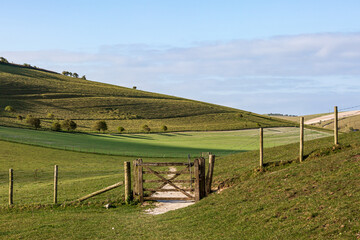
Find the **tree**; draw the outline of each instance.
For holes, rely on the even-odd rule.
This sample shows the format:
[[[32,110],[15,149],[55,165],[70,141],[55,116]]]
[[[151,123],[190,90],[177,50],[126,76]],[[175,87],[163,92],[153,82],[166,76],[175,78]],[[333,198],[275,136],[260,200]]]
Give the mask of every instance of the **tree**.
[[[17,117],[18,120],[22,121],[23,120],[23,116],[19,115]]]
[[[0,62],[3,63],[9,63],[7,59],[3,57],[0,57]]]
[[[14,112],[15,111],[13,107],[9,105],[5,107],[5,111],[8,112]]]
[[[77,128],[77,125],[73,120],[67,119],[63,120],[61,123],[61,127],[62,129],[66,129],[67,131],[74,130]]]
[[[162,129],[164,132],[168,130],[167,126],[165,124],[164,126],[163,124]]]
[[[48,113],[47,116],[48,118],[53,119],[54,119],[54,114],[50,113]]]
[[[53,122],[51,128],[51,130],[56,131],[60,131],[61,129],[61,124],[58,122]]]
[[[143,127],[142,127],[145,132],[150,132],[151,130],[149,126],[147,125],[143,125]]]
[[[80,76],[76,73],[73,73],[73,77],[78,78]]]
[[[69,76],[69,72],[67,71],[63,71],[62,74],[66,76]]]
[[[104,132],[108,129],[107,127],[107,123],[103,120],[99,120],[101,121],[97,121],[94,126],[94,128],[95,130],[100,131],[100,130]]]
[[[86,80],[86,76],[84,74],[81,78],[85,80]]]
[[[126,130],[123,128],[125,127],[120,126],[118,128],[118,132],[121,133]]]
[[[31,117],[33,116],[29,115],[26,118],[26,123],[27,123],[37,129],[41,127],[41,122],[39,118]]]

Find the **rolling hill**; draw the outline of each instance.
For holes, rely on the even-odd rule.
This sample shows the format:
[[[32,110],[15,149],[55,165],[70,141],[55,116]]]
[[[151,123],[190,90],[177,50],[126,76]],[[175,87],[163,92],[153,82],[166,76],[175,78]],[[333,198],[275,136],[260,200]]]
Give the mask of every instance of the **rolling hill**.
[[[27,127],[25,121],[18,120],[17,116],[25,116],[30,114],[41,119],[42,127],[49,129],[53,121],[67,119],[72,119],[78,124],[78,131],[91,132],[95,121],[104,119],[108,125],[109,132],[115,132],[120,125],[128,132],[141,132],[144,124],[148,125],[152,132],[160,132],[162,126],[166,125],[170,131],[209,130],[227,130],[253,128],[261,126],[265,127],[282,126],[293,126],[294,124],[288,121],[264,116],[232,108],[171,96],[143,91],[66,76],[45,70],[24,67],[17,65],[0,63],[0,124],[7,126]],[[7,112],[3,109],[9,105],[14,108],[14,112]]]

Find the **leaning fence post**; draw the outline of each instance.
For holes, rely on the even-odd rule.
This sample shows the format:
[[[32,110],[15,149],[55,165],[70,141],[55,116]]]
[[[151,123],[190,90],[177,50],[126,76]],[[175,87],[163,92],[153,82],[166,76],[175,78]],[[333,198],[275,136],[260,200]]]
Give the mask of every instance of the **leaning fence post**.
[[[9,169],[9,205],[12,205],[13,203],[13,169]]]
[[[263,166],[263,128],[260,128],[260,168],[264,167]]]
[[[142,159],[138,159],[138,188],[139,200],[141,204],[142,204],[144,200],[143,187],[143,168],[142,163],[143,163]]]
[[[214,166],[215,162],[215,155],[209,155],[209,163],[208,170],[206,178],[206,197],[211,191],[211,187],[213,175]]]
[[[303,160],[303,156],[304,150],[303,145],[304,147],[304,117],[301,117],[300,120],[300,142],[299,159],[301,163]]]
[[[125,191],[125,202],[128,203],[129,203],[131,196],[130,197],[131,191],[131,171],[130,162],[124,162],[124,173]]]
[[[55,165],[54,168],[54,204],[57,204],[57,198],[58,182],[58,165]]]

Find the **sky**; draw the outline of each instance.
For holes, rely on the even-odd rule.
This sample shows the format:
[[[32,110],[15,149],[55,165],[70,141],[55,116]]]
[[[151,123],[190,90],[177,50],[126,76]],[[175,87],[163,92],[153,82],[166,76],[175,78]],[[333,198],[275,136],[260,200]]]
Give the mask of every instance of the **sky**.
[[[91,80],[128,87],[137,86],[138,89],[204,101],[259,113],[278,113],[299,115],[330,112],[336,104],[340,110],[360,105],[359,95],[360,87],[360,0],[333,1],[329,0],[273,1],[257,0],[250,1],[232,0],[187,0],[169,1],[162,0],[114,1],[110,0],[98,1],[15,0],[11,1],[0,0],[1,23],[0,28],[0,55],[15,63],[28,63],[43,68],[60,72],[64,70],[84,75]]]

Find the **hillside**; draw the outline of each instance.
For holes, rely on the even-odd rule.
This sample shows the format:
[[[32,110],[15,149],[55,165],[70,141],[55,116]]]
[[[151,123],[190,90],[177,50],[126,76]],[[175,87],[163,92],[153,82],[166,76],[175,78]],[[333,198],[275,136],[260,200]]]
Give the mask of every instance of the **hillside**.
[[[298,153],[298,144],[265,149],[265,172],[257,171],[258,151],[248,152],[217,158],[215,166],[215,187],[219,191],[189,207],[157,216],[146,215],[143,210],[150,206],[130,206],[118,204],[116,208],[107,210],[101,207],[104,201],[117,201],[116,190],[80,205],[64,207],[42,207],[38,205],[25,207],[17,204],[12,210],[5,207],[0,208],[0,235],[7,239],[35,238],[40,239],[80,239],[246,239],[358,239],[360,235],[360,177],[358,173],[360,156],[360,132],[340,135],[340,146],[333,148],[331,137],[305,142],[305,161],[301,163],[288,161],[295,160]],[[4,142],[0,142],[4,147],[0,149],[0,161],[6,168],[13,167],[17,173],[17,201],[25,202],[28,198],[18,196],[25,193],[32,194],[34,199],[46,196],[46,190],[40,191],[41,187],[51,192],[51,170],[45,171],[57,163],[62,167],[62,181],[61,200],[69,199],[63,195],[76,197],[82,189],[76,185],[86,187],[85,192],[105,184],[110,184],[122,177],[122,170],[117,176],[114,168],[123,166],[116,161],[129,160],[125,158],[78,153],[71,153],[57,150]],[[7,172],[1,171],[2,192],[7,192],[5,180]],[[39,179],[35,179],[33,169],[38,169]],[[28,184],[27,188],[20,188],[24,184]],[[27,164],[31,159],[33,163]]]
[[[286,126],[295,125],[284,120],[271,118],[232,108],[196,101],[107,84],[75,78],[41,70],[0,63],[0,121],[2,125],[25,127],[26,123],[15,118],[19,115],[24,116],[30,114],[41,119],[43,128],[49,128],[54,120],[71,119],[75,120],[79,131],[93,131],[92,126],[96,120],[106,120],[110,132],[115,132],[120,125],[130,132],[140,132],[144,124],[148,124],[152,131],[161,131],[161,125],[167,125],[170,131],[199,130],[227,130],[259,127]],[[4,108],[9,105],[16,111],[11,113],[5,112]]]

